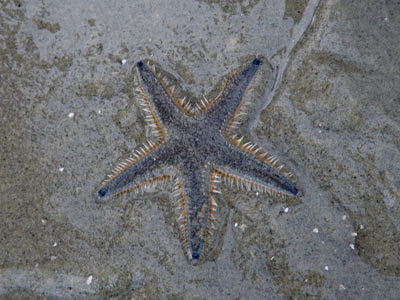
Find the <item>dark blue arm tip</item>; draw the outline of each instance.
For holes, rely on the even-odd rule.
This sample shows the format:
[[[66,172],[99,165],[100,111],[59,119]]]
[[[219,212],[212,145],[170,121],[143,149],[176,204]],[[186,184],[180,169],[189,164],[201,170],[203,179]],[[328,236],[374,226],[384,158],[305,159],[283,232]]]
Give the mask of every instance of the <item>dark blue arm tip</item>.
[[[293,185],[295,184],[289,183],[288,187],[287,185],[286,188],[293,196],[296,196],[298,193],[298,189]]]
[[[193,261],[194,260],[198,260],[200,256],[198,253],[193,253],[192,256]]]
[[[106,193],[106,190],[103,188],[101,189],[97,192],[97,196],[100,198],[104,197]]]
[[[256,58],[257,59],[254,59],[252,63],[255,65],[260,65],[261,61],[260,60]]]
[[[137,64],[138,67],[142,67],[144,65],[142,61],[139,61]]]
[[[295,187],[294,186],[292,191],[294,195],[297,195],[298,193],[298,189]]]

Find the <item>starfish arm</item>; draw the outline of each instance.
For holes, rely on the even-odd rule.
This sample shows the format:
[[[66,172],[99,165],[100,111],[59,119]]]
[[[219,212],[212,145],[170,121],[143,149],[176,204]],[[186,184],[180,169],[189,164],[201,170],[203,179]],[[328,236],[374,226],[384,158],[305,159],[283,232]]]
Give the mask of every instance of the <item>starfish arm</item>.
[[[213,100],[209,102],[209,107],[206,111],[206,120],[210,125],[210,126],[219,130],[221,126],[226,127],[227,125],[227,121],[231,119],[244,97],[261,63],[259,59],[254,59],[253,61],[240,71],[234,74],[232,79],[229,80],[219,94]]]
[[[281,172],[281,167],[277,167],[274,161],[268,160],[262,161],[255,156],[249,153],[245,153],[240,149],[227,146],[222,148],[219,152],[217,163],[222,163],[223,167],[216,167],[217,173],[221,178],[224,181],[231,186],[235,185],[238,188],[271,194],[275,194],[283,196],[296,196],[298,191],[294,184]]]
[[[161,120],[159,126],[163,127],[164,124],[169,129],[177,128],[182,129],[182,110],[185,111],[185,106],[181,105],[183,101],[173,97],[173,92],[159,77],[156,71],[155,67],[151,67],[145,63],[141,61],[137,63],[137,69],[140,79],[139,91],[141,92],[144,100],[151,105],[146,111],[148,114],[148,110],[152,110],[152,114],[156,121]]]
[[[97,197],[100,202],[110,198],[114,198],[130,192],[143,192],[148,189],[154,187],[156,184],[164,182],[172,178],[173,176],[166,174],[161,175],[149,174],[149,172],[158,168],[162,165],[168,163],[169,152],[167,147],[159,142],[155,143],[151,141],[148,145],[144,144],[144,146],[134,151],[131,156],[124,162],[119,164],[103,183],[97,193]],[[145,175],[148,175],[147,179]]]
[[[180,165],[174,195],[178,198],[178,203],[180,212],[178,220],[183,231],[184,243],[188,258],[193,263],[197,263],[207,250],[213,217],[213,212],[216,206],[216,202],[212,196],[214,179],[209,170],[200,171],[201,165],[197,162],[187,162]]]

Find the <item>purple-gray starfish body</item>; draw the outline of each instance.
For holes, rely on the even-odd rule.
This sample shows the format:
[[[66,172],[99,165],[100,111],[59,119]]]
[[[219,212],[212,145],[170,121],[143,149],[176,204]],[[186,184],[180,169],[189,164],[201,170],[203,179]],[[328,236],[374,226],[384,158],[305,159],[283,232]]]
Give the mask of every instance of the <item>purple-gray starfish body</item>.
[[[218,208],[213,193],[221,193],[217,188],[218,183],[223,179],[232,185],[256,191],[292,196],[297,195],[297,189],[288,178],[288,173],[284,173],[281,166],[277,166],[275,158],[264,153],[254,144],[244,142],[231,133],[244,113],[245,96],[260,65],[260,60],[255,59],[232,77],[217,96],[211,100],[204,99],[196,109],[192,109],[191,104],[175,97],[172,90],[160,76],[154,68],[142,62],[136,63],[140,80],[139,91],[143,96],[141,103],[147,121],[153,129],[155,139],[146,143],[133,153],[131,157],[119,165],[104,183],[97,193],[99,199],[118,196],[128,192],[139,191],[168,180],[174,181],[175,185],[173,194],[178,199],[179,217],[183,234],[184,246],[191,262],[196,263],[206,251],[214,219],[214,211]],[[146,173],[155,169],[165,170],[160,176],[146,177]]]

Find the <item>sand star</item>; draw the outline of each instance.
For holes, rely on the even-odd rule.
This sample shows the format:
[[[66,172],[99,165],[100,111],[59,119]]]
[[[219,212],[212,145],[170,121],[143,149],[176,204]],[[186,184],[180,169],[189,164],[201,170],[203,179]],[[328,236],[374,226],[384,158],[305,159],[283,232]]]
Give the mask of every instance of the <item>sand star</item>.
[[[173,194],[177,199],[180,225],[182,229],[184,247],[191,262],[197,263],[207,251],[210,234],[212,234],[215,212],[218,208],[215,194],[221,193],[217,186],[220,181],[226,182],[229,188],[234,186],[251,191],[287,196],[295,196],[298,191],[289,178],[289,174],[283,171],[283,166],[276,165],[277,159],[263,151],[253,143],[243,141],[243,137],[238,137],[234,133],[246,112],[246,95],[261,63],[260,59],[254,59],[251,63],[235,73],[226,83],[217,96],[212,99],[205,98],[196,105],[174,96],[174,87],[170,87],[153,65],[142,62],[136,63],[140,81],[138,90],[142,96],[140,102],[146,120],[153,131],[153,138],[134,151],[128,159],[118,165],[113,172],[103,183],[97,194],[99,200],[115,197],[131,192],[143,191],[171,180],[174,184]]]

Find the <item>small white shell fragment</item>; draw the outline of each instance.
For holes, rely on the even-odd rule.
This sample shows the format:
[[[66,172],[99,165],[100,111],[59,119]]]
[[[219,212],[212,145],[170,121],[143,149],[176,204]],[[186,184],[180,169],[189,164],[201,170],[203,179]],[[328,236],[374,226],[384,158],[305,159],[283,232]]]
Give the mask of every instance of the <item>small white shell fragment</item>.
[[[61,166],[58,170],[59,172],[63,172],[64,170],[63,166],[62,168]]]
[[[74,113],[72,112],[68,114],[69,119],[70,118],[73,118],[74,117]]]
[[[329,267],[327,266],[326,266],[323,268],[327,271],[329,271]]]
[[[313,231],[313,233],[319,233],[319,232],[318,228],[314,228]]]
[[[92,282],[93,276],[91,275],[87,278],[86,283],[88,285],[90,285]]]
[[[356,237],[358,235],[357,232],[352,232],[351,235],[352,237]]]
[[[284,210],[285,213],[288,213],[289,209],[287,206]]]
[[[247,228],[247,225],[246,224],[242,224],[238,227],[243,231]]]
[[[54,242],[53,247],[56,247],[57,246],[57,242]]]
[[[126,59],[122,59],[121,62],[122,66],[123,65],[128,61]]]
[[[355,250],[355,248],[354,244],[351,244],[349,245],[352,250]]]

